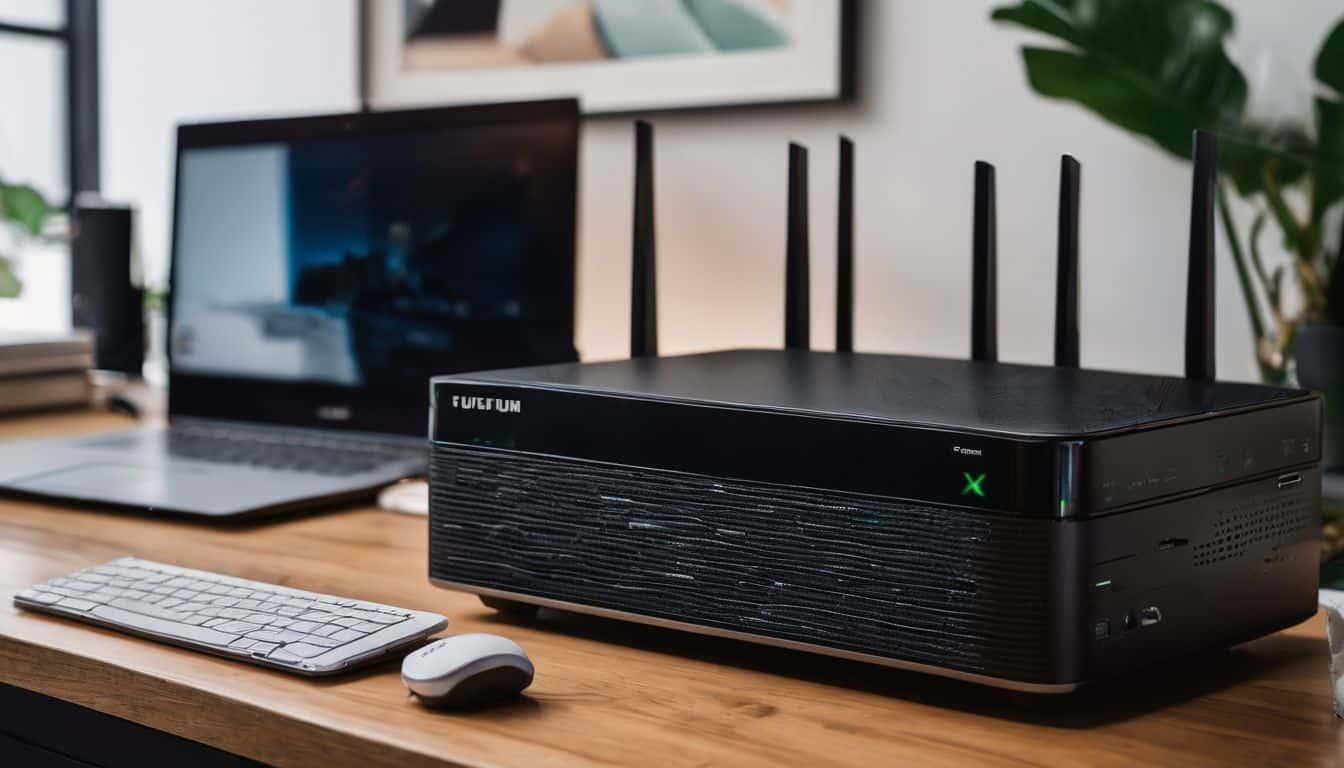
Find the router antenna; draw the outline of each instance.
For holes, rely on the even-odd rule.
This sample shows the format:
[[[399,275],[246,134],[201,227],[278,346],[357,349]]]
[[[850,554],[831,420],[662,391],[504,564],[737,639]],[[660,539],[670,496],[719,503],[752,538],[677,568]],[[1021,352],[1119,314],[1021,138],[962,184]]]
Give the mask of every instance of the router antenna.
[[[1217,140],[1215,135],[1198,129],[1194,133],[1193,171],[1186,312],[1186,378],[1211,381],[1216,378],[1215,341],[1215,242],[1214,208],[1217,191]]]
[[[635,159],[632,270],[631,333],[631,357],[658,356],[654,187],[653,127],[647,122],[638,120],[635,124]]]
[[[835,348],[837,352],[853,352],[853,346],[853,194],[853,166],[854,142],[844,135],[839,138],[839,171],[838,194],[837,245],[836,333]]]
[[[1055,366],[1077,368],[1079,364],[1078,280],[1079,276],[1079,214],[1081,167],[1078,161],[1070,155],[1064,155],[1061,161],[1058,225],[1058,244],[1055,341]]]
[[[973,277],[971,357],[977,361],[997,361],[997,351],[995,181],[994,165],[978,160],[975,165],[975,189],[973,235]]]
[[[790,142],[789,149],[787,222],[785,309],[785,349],[808,349],[810,342],[808,193],[807,148]]]

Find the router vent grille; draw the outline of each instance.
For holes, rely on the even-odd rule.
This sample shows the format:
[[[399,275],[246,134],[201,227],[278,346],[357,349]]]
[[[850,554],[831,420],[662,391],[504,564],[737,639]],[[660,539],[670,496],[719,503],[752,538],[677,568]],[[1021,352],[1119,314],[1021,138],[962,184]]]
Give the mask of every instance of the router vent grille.
[[[1050,521],[927,506],[876,497],[437,444],[431,454],[430,575],[445,581],[837,648],[1019,680],[1048,680],[1052,638],[1049,609]]]
[[[1249,552],[1254,556],[1267,549],[1271,550],[1296,540],[1317,524],[1306,494],[1299,492],[1287,492],[1275,491],[1223,507],[1215,512],[1211,529],[1206,539],[1194,545],[1191,553],[1195,567],[1201,567],[1241,558]]]

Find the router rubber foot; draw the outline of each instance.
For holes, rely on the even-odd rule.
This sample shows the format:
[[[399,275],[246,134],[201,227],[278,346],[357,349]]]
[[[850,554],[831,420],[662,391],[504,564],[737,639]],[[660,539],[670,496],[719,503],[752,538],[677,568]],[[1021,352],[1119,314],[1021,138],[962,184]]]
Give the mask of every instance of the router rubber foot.
[[[521,618],[532,618],[536,616],[539,610],[539,606],[507,599],[487,596],[480,596],[481,602],[486,606],[506,616]]]

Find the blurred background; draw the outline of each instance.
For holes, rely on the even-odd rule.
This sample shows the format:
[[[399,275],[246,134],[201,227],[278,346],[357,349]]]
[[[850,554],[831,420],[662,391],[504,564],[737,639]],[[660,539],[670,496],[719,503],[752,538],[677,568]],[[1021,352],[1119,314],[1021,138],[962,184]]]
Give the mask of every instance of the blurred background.
[[[856,348],[964,356],[968,339],[972,162],[984,158],[999,166],[1000,356],[1008,361],[1049,362],[1059,154],[1069,151],[1083,162],[1081,323],[1083,366],[1179,374],[1189,185],[1187,164],[1072,103],[1042,99],[1028,85],[1019,48],[1040,35],[992,20],[989,0],[862,2],[857,31],[856,99],[833,103],[658,113],[658,235],[663,351],[674,353],[747,345],[776,346],[782,331],[786,141],[797,140],[812,146],[813,345],[826,348],[833,336],[835,136],[842,131],[857,140]],[[166,284],[172,186],[172,134],[176,122],[350,111],[361,107],[361,6],[356,0],[102,0],[97,25],[99,179],[102,195],[136,209],[135,249],[143,279],[151,288]],[[581,148],[576,344],[584,359],[620,358],[627,349],[632,150],[629,119],[599,115],[585,121]],[[0,179],[31,184],[57,204],[68,198],[63,44],[39,37],[0,35]],[[1226,47],[1251,80],[1252,99],[1280,112],[1311,112],[1312,60],[1322,38],[1342,13],[1337,0],[1299,0],[1290,4],[1225,0],[1237,23]],[[0,300],[0,328],[60,329],[69,325],[69,264],[59,243],[27,243],[17,266],[25,287],[19,299]],[[1259,379],[1248,318],[1223,241],[1219,263],[1218,352],[1220,373],[1234,379]],[[67,10],[63,0],[0,0],[0,22],[60,26]],[[1280,238],[1265,236],[1266,258],[1283,258]],[[1249,226],[1252,208],[1234,199],[1234,212]]]

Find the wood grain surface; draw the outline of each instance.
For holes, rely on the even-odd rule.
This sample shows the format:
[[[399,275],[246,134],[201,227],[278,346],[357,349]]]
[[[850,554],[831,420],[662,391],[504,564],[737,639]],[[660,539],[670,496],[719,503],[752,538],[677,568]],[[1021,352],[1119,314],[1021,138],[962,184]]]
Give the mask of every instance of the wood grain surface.
[[[0,500],[0,680],[278,766],[542,766],[575,765],[741,766],[1110,765],[1344,765],[1344,725],[1332,716],[1322,618],[1226,652],[1186,659],[1063,697],[1038,697],[753,645],[552,612],[525,621],[498,617],[472,597],[433,588],[426,581],[426,521],[365,507],[241,527],[222,527],[24,501]],[[452,620],[448,632],[489,631],[513,637],[530,653],[539,671],[525,699],[468,715],[427,711],[406,695],[395,661],[343,677],[317,682],[17,610],[9,598],[27,585],[126,554],[298,587],[444,613]],[[116,428],[130,423],[105,414],[71,413],[0,421],[0,439]]]

